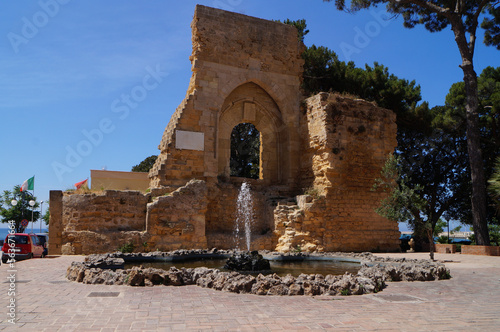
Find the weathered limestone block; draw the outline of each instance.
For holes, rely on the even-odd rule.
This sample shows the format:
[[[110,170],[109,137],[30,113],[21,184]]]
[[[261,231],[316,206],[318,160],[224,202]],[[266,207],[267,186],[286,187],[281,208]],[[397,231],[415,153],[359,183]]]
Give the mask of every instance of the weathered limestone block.
[[[63,218],[63,204],[62,202],[63,192],[58,190],[50,191],[50,201],[49,210],[50,214],[49,241],[49,247],[48,251],[50,255],[57,255],[62,253],[62,241],[61,236],[65,221]]]
[[[69,192],[65,192],[62,197],[63,211],[63,217],[66,222],[65,231],[94,231],[105,232],[145,230],[145,206],[150,198],[149,194],[143,194],[137,191],[118,191],[110,190],[103,193],[76,194]]]
[[[147,232],[152,235],[150,241],[154,244],[155,248],[168,249],[191,248],[206,248],[205,223],[205,215],[207,210],[208,200],[208,188],[206,182],[201,180],[191,180],[187,184],[168,195],[155,198],[153,202],[147,205]]]
[[[308,207],[301,209],[297,206],[278,206],[275,210],[275,233],[279,236],[277,246],[275,247],[275,251],[286,252],[302,251],[306,252],[323,251],[323,247],[319,244],[322,242],[319,228],[311,225],[307,228],[307,222],[304,226],[304,220],[310,220],[314,215],[310,209],[313,203],[309,203]]]
[[[144,250],[143,243],[148,241],[149,235],[144,232],[134,231],[104,232],[88,231],[66,231],[62,233],[62,238],[64,243],[61,254],[66,255],[77,254],[75,255],[112,252],[117,250],[124,245],[131,244],[138,250]]]
[[[51,194],[51,204],[55,203],[52,209],[49,238],[53,238],[49,241],[50,254],[78,254],[101,253],[113,251],[126,244],[131,244],[138,248],[142,248],[141,244],[147,241],[148,235],[143,233],[145,229],[146,205],[151,195],[132,191],[106,191],[99,193],[89,193],[79,194],[72,192],[65,192],[60,195]],[[59,214],[61,218],[58,222]]]

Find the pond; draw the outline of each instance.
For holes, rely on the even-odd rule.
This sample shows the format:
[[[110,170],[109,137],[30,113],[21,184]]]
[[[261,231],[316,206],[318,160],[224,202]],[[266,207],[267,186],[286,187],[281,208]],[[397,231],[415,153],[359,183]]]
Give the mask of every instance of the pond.
[[[342,275],[346,272],[357,274],[362,265],[359,262],[347,261],[337,259],[319,260],[309,259],[305,260],[270,260],[271,271],[267,271],[252,273],[252,275],[277,273],[281,277],[290,274],[296,277],[303,273],[305,274]],[[222,271],[228,271],[223,268],[228,258],[199,258],[194,260],[193,259],[178,261],[163,261],[147,262],[143,261],[129,262],[125,262],[125,269],[129,269],[135,266],[139,266],[150,267],[167,270],[171,267],[182,268],[189,268],[204,267],[218,269]]]

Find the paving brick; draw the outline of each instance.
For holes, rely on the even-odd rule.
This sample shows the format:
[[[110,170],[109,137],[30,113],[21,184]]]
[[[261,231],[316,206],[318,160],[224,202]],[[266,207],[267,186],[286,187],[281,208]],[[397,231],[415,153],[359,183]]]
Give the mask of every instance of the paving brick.
[[[28,283],[17,284],[17,323],[13,325],[5,322],[6,308],[9,301],[8,284],[0,283],[0,324],[0,331],[22,330],[29,331],[153,331],[161,330],[180,331],[300,331],[316,330],[339,331],[493,331],[500,330],[500,257],[448,254],[436,254],[437,259],[454,261],[446,263],[451,270],[452,279],[447,281],[389,283],[387,288],[378,294],[342,297],[307,297],[242,295],[215,291],[194,286],[169,287],[159,286],[148,288],[120,286],[88,285],[69,282],[55,284],[50,281],[64,280],[66,269],[73,260],[83,260],[82,256],[63,256],[52,259],[34,259],[17,263],[17,280],[32,280]],[[118,298],[87,298],[91,292],[121,292]],[[392,254],[396,257],[427,258],[428,254]],[[7,267],[3,264],[0,268],[0,278],[7,278]],[[398,301],[409,296],[420,300],[410,302]]]

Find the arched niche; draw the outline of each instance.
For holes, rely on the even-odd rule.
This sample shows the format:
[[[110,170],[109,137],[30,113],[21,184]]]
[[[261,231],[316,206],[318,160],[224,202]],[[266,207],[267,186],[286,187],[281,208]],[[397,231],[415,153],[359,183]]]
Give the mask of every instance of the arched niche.
[[[231,133],[234,127],[242,123],[252,123],[260,133],[261,137],[260,168],[259,180],[266,184],[281,184],[283,168],[282,161],[285,160],[282,155],[284,140],[283,134],[278,130],[284,128],[281,113],[277,105],[271,96],[263,89],[258,85],[252,82],[248,82],[239,86],[232,91],[225,100],[218,117],[217,134],[217,148],[218,174],[227,178],[231,177],[230,174]]]

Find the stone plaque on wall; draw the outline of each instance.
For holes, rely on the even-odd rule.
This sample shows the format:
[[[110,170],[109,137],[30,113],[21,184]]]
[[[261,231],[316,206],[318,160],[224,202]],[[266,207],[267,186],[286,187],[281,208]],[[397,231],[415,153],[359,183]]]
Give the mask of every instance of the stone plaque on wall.
[[[195,150],[200,151],[204,151],[204,133],[200,132],[195,132],[176,130],[176,148],[178,149]]]

